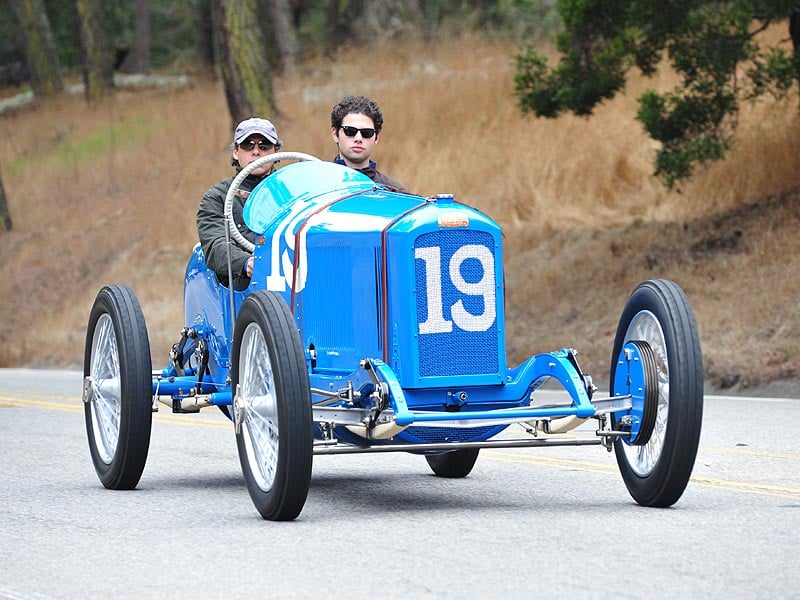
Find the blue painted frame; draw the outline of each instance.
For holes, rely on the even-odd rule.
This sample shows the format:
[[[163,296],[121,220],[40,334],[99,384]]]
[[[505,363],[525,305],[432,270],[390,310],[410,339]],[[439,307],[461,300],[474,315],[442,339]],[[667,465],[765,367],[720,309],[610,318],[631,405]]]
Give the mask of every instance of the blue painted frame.
[[[476,427],[499,416],[524,420],[570,416],[585,418],[598,414],[569,349],[535,355],[513,369],[506,365],[502,238],[500,227],[491,218],[448,197],[428,198],[389,191],[357,172],[334,163],[304,162],[285,166],[259,184],[251,194],[243,212],[248,225],[261,235],[256,245],[253,277],[248,289],[234,294],[236,312],[248,293],[265,288],[281,294],[293,312],[306,350],[306,361],[312,388],[334,393],[351,385],[366,398],[376,385],[360,362],[367,358],[390,391],[390,407],[399,426],[460,420],[474,422]],[[492,257],[493,280],[486,283],[486,262],[469,267],[482,279],[465,284],[481,286],[484,313],[493,298],[494,322],[479,334],[496,355],[485,362],[495,369],[455,376],[423,374],[419,314],[423,294],[429,300],[428,280],[420,279],[415,243],[427,235],[436,240],[439,233],[477,241],[469,245]],[[210,360],[198,391],[209,394],[211,405],[230,406],[232,394],[229,383],[231,336],[234,318],[230,313],[229,292],[208,269],[198,243],[187,265],[184,289],[185,325],[208,345]],[[195,366],[191,366],[180,375],[171,364],[153,378],[153,393],[183,398],[199,385]],[[572,398],[572,405],[537,409],[531,406],[531,394],[549,379],[556,379]],[[459,330],[457,344],[469,344],[470,337]],[[449,302],[459,292],[448,289],[440,293]],[[452,317],[453,305],[443,308],[443,318]],[[328,397],[313,393],[311,402],[320,403]],[[442,250],[446,262],[455,253]],[[630,408],[618,414],[631,414]]]

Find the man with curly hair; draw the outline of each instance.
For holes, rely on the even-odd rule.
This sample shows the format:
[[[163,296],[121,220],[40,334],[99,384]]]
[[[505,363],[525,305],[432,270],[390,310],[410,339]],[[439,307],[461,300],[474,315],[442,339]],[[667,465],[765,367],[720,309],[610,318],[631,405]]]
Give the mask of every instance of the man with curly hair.
[[[361,96],[347,96],[334,106],[331,115],[331,136],[339,151],[333,162],[350,167],[366,175],[376,182],[396,191],[408,193],[407,189],[397,181],[377,170],[375,161],[370,158],[378,143],[383,123],[383,116],[378,105],[374,100]]]

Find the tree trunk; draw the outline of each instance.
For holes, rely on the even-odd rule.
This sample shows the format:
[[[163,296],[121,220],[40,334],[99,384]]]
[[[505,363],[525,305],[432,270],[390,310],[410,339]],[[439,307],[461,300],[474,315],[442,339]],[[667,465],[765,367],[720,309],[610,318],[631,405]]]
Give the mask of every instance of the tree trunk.
[[[327,57],[333,57],[338,46],[338,37],[337,33],[339,16],[339,0],[329,0],[327,9],[326,18],[324,52]]]
[[[220,63],[228,108],[234,124],[241,120],[255,116],[270,119],[278,110],[274,100],[272,85],[272,76],[263,35],[258,22],[256,0],[212,0],[215,27],[219,41]]]
[[[53,96],[63,91],[63,81],[53,35],[43,0],[13,0],[12,5],[23,35],[25,46],[25,54],[32,87],[35,95],[41,97]]]
[[[417,0],[371,0],[367,2],[363,0],[354,0],[347,5],[343,19],[340,34],[361,43],[376,42],[380,43],[389,39],[404,30],[421,29],[424,24],[424,15]]]
[[[108,37],[105,29],[104,6],[102,0],[75,0],[77,9],[80,34],[82,62],[82,69],[86,98],[91,102],[105,95],[113,87],[113,56],[109,48]]]
[[[272,19],[275,42],[279,53],[281,68],[284,73],[290,73],[294,68],[296,63],[298,52],[298,44],[291,23],[290,8],[287,0],[269,0],[269,8]]]
[[[2,221],[3,226],[6,231],[10,231],[12,228],[12,223],[2,180],[2,176],[0,173],[0,221]]]
[[[132,50],[128,53],[119,70],[125,73],[149,74],[150,64],[151,22],[150,0],[134,0],[135,13],[134,18],[134,36]]]
[[[299,29],[304,17],[309,10],[311,2],[303,0],[290,0],[290,9],[292,21],[295,29]]]
[[[338,38],[351,40],[357,43],[363,43],[368,40],[372,34],[365,33],[367,28],[365,14],[367,10],[366,5],[366,0],[350,0],[343,9],[339,21]]]
[[[421,2],[415,3],[417,10],[417,20],[424,39],[429,42],[435,40],[439,34],[443,18],[444,8],[437,2]]]
[[[214,29],[212,17],[212,11],[211,0],[193,0],[192,4],[194,17],[196,36],[195,54],[198,64],[205,74],[215,77],[215,56]]]
[[[794,13],[790,15],[789,28],[790,35],[793,47],[795,71],[795,78],[800,86],[800,13]]]

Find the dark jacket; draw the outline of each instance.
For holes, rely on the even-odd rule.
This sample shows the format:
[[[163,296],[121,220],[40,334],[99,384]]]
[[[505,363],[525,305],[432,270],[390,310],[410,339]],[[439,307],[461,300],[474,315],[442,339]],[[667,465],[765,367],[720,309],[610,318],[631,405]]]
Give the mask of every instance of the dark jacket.
[[[215,272],[220,283],[228,286],[228,271],[224,209],[224,201],[235,175],[218,183],[206,192],[199,204],[197,214],[197,226],[199,238],[208,267]],[[240,185],[240,195],[233,197],[232,214],[233,220],[241,234],[255,244],[256,235],[244,223],[242,214],[247,195],[264,177],[250,175]],[[231,249],[232,269],[237,289],[242,289],[249,284],[249,279],[244,271],[244,267],[251,254],[237,244],[231,236]]]
[[[354,169],[364,174],[377,183],[384,185],[394,191],[397,191],[405,193],[410,193],[404,186],[392,178],[377,170],[375,161],[370,160],[369,166],[361,169]],[[333,162],[346,166],[345,161],[337,154]]]

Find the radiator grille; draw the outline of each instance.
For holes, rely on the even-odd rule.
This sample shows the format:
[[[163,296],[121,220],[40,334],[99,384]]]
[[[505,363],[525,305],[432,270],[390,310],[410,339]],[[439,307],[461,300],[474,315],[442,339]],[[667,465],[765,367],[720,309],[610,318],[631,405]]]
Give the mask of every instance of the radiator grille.
[[[359,358],[356,348],[353,312],[354,299],[352,282],[349,277],[331,277],[332,273],[341,272],[348,275],[352,269],[352,248],[339,245],[313,248],[313,269],[309,269],[307,288],[315,290],[325,290],[326,293],[303,294],[304,334],[314,341],[317,352],[317,366],[321,368],[346,368],[356,364]]]
[[[415,273],[420,371],[421,376],[451,376],[496,373],[499,362],[496,279],[498,275],[494,268],[495,248],[493,236],[488,232],[464,230],[442,230],[419,236],[415,242]]]
[[[471,441],[483,441],[503,431],[506,427],[505,425],[469,428],[424,427],[410,427],[397,436],[401,435],[411,442],[416,443],[468,442]]]

